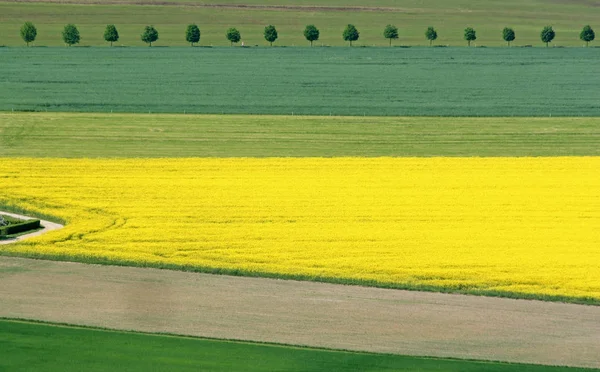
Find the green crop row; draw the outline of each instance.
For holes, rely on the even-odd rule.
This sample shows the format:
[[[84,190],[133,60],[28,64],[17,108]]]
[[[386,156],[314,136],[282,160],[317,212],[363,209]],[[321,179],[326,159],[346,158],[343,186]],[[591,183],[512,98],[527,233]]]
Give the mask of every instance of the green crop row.
[[[600,57],[600,48],[344,48],[180,48],[0,48],[2,63],[0,71],[0,111],[14,111],[176,113],[389,116],[600,116],[600,75],[592,71]]]

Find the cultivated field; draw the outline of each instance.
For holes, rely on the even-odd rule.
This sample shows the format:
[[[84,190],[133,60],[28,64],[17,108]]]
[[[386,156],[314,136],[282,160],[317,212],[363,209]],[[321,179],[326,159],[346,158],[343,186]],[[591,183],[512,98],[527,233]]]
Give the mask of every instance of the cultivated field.
[[[3,285],[0,317],[15,317],[128,330],[134,329],[146,332],[161,332],[226,339],[247,340],[371,352],[502,361],[600,368],[600,307],[535,301],[517,301],[508,299],[395,290],[329,284],[179,272],[170,270],[92,265],[5,257],[0,257],[0,279]],[[445,371],[453,367],[441,362],[438,368]],[[402,367],[401,359],[394,359],[396,368]],[[459,370],[463,370],[463,362],[456,361]],[[481,368],[494,365],[476,363]],[[65,350],[66,358],[70,356],[70,348]]]
[[[592,0],[402,0],[0,0],[0,209],[66,225],[62,229],[0,245],[0,370],[152,370],[295,370],[552,371],[551,367],[416,358],[124,333],[26,323],[1,318],[21,318],[84,325],[386,353],[591,367],[599,368],[600,248],[600,78],[594,69],[600,59],[598,40],[583,48],[582,27],[600,28],[600,8]],[[200,44],[191,48],[184,37],[187,24],[200,26]],[[361,35],[352,48],[342,39],[342,30],[353,23]],[[149,49],[140,39],[145,26],[155,25],[159,36]],[[320,29],[320,37],[311,49],[302,32],[309,23]],[[109,48],[103,36],[106,25],[115,24],[121,37]],[[382,32],[388,23],[398,26],[400,36],[389,46]],[[557,35],[546,49],[539,36],[545,26],[553,27]],[[232,26],[241,31],[240,44],[230,46],[224,32]],[[270,23],[280,36],[270,48],[262,33]],[[508,48],[502,36],[504,27],[514,28],[517,37]],[[430,25],[439,35],[431,47],[424,34]],[[78,26],[81,42],[60,33]],[[25,227],[12,221],[3,236]],[[467,26],[476,29],[476,40],[465,35]]]
[[[591,68],[600,58],[600,49],[446,48],[373,49],[359,48],[285,48],[263,49],[229,48],[196,49],[188,48],[89,48],[8,48],[0,51],[2,66],[0,72],[0,110],[115,112],[149,112],[237,114],[423,116],[599,116],[600,74],[593,74]]]
[[[600,118],[486,118],[348,117],[217,115],[98,114],[51,113],[0,113],[0,157],[100,158],[111,157],[253,157],[415,156],[421,157],[446,156],[600,156]]]
[[[287,371],[330,371],[334,372],[349,371],[432,371],[464,372],[485,370],[492,372],[518,371],[535,372],[584,372],[590,369],[537,366],[531,365],[421,358],[393,355],[359,353],[291,347],[161,335],[152,335],[18,321],[0,319],[0,343],[9,347],[2,349],[5,353],[0,361],[0,368],[8,370],[37,370],[66,372],[73,371],[104,371],[109,370],[126,371],[172,370],[183,371],[222,371],[227,372],[235,370],[252,372]],[[32,360],[31,348],[35,348],[38,359]]]
[[[595,303],[600,303],[600,257],[597,248],[600,244],[600,159],[595,157],[556,157],[548,158],[412,158],[196,159],[116,160],[4,159],[0,164],[4,192],[0,201],[62,218],[69,223],[64,229],[23,243],[1,247],[3,253],[81,261],[164,267],[210,272],[305,279],[392,287]]]
[[[343,28],[349,23],[355,24],[360,32],[360,38],[355,45],[389,45],[382,35],[384,26],[390,23],[399,26],[400,36],[395,45],[427,45],[424,33],[428,26],[437,27],[439,37],[435,44],[464,46],[463,29],[472,25],[477,31],[478,39],[476,45],[505,46],[501,36],[502,29],[507,26],[515,28],[517,38],[514,45],[528,45],[543,46],[540,40],[540,30],[547,25],[553,25],[557,33],[554,44],[564,46],[583,46],[578,37],[584,24],[600,25],[600,14],[591,7],[594,3],[588,0],[527,1],[509,0],[500,2],[492,0],[470,1],[463,0],[423,1],[412,0],[408,1],[380,0],[366,2],[358,0],[304,0],[298,1],[274,0],[223,0],[217,1],[175,0],[41,0],[34,2],[28,0],[6,1],[0,2],[0,45],[23,45],[18,32],[24,21],[32,21],[38,26],[39,34],[35,45],[56,46],[63,45],[60,35],[65,23],[75,23],[81,29],[81,45],[107,45],[102,36],[106,24],[116,24],[122,39],[116,45],[139,46],[144,45],[140,39],[143,27],[151,24],[157,27],[160,37],[156,45],[181,46],[186,44],[184,37],[185,25],[196,22],[202,31],[201,45],[229,45],[225,37],[225,30],[230,27],[238,27],[246,45],[268,46],[262,35],[264,27],[269,24],[275,25],[279,32],[279,39],[274,45],[297,46],[309,46],[302,34],[305,24],[314,23],[322,30],[318,44],[338,46],[347,44],[341,38]]]

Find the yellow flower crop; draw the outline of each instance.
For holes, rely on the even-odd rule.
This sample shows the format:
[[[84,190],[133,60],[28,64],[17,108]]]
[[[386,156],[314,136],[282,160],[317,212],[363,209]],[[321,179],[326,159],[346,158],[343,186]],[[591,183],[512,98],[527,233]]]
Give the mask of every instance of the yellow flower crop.
[[[0,201],[66,219],[68,227],[18,244],[0,246],[1,251],[24,254],[54,256],[93,261],[110,260],[146,265],[180,266],[255,274],[369,283],[386,286],[447,289],[486,293],[559,296],[600,300],[600,157],[561,157],[555,158],[359,158],[86,160],[42,159],[0,159]]]

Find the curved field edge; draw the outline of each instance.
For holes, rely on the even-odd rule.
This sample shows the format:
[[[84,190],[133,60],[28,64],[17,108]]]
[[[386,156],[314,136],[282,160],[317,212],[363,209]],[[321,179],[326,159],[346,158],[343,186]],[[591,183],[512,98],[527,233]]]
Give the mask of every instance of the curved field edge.
[[[373,280],[353,279],[328,276],[316,276],[297,274],[276,273],[264,271],[222,268],[194,265],[184,265],[168,263],[144,262],[129,260],[77,254],[52,254],[37,252],[4,251],[0,247],[0,256],[28,258],[44,260],[115,266],[123,266],[149,268],[222,275],[304,281],[320,282],[324,283],[404,290],[482,296],[569,303],[587,305],[600,306],[600,300],[592,297],[535,294],[523,292],[490,290],[462,286],[456,287],[384,282]],[[22,208],[16,205],[0,201],[0,209],[10,210],[14,212],[37,217],[44,216],[44,218],[53,221],[63,221],[66,226],[66,221],[58,217],[53,217],[30,208]],[[16,242],[10,245],[23,244]]]
[[[0,200],[0,212],[4,211],[31,217],[35,217],[41,219],[53,222],[59,224],[65,225],[68,223],[64,219],[38,211],[30,209],[23,208],[15,204],[7,203]]]
[[[237,276],[289,280],[318,282],[334,284],[360,286],[413,291],[417,291],[495,297],[526,300],[532,300],[578,304],[585,305],[600,306],[600,300],[591,297],[587,297],[552,295],[468,288],[452,288],[441,286],[382,282],[371,280],[352,279],[324,276],[315,276],[296,274],[288,274],[238,269],[219,268],[204,266],[171,264],[167,263],[139,262],[130,260],[78,255],[51,254],[28,252],[16,252],[4,251],[0,250],[0,256],[28,258],[44,260],[115,266],[123,266],[171,270],[219,275]]]
[[[37,353],[56,353],[44,362],[36,361],[36,366],[42,364],[45,370],[69,371],[69,366],[79,370],[87,364],[86,371],[100,361],[103,369],[108,365],[128,366],[128,370],[144,370],[147,363],[153,367],[162,364],[163,368],[177,364],[179,368],[197,368],[203,364],[213,370],[230,370],[261,371],[272,369],[287,371],[328,369],[334,371],[356,370],[376,367],[380,370],[407,370],[417,368],[424,371],[464,371],[479,370],[483,367],[489,371],[506,371],[516,369],[528,371],[597,371],[595,369],[511,363],[468,359],[407,356],[391,354],[362,352],[284,344],[187,336],[167,333],[152,333],[56,323],[24,319],[0,317],[0,343],[7,334],[11,341],[11,352],[0,364],[32,363],[32,359],[35,355],[30,348],[35,345]],[[81,349],[82,339],[93,340],[95,346],[91,354]],[[147,353],[149,347],[156,351],[160,346],[160,352]],[[248,363],[248,360],[261,360],[261,363]],[[63,358],[69,359],[65,365]],[[224,354],[230,357],[224,359]]]
[[[230,275],[263,277],[326,282],[332,283],[402,289],[449,293],[457,293],[503,297],[565,302],[598,305],[600,301],[596,298],[591,296],[567,294],[542,294],[538,291],[498,290],[489,288],[498,282],[463,284],[465,283],[443,283],[439,285],[426,283],[411,283],[412,277],[408,277],[395,283],[381,280],[356,278],[348,279],[353,275],[323,275],[307,273],[287,272],[277,269],[262,269],[255,267],[247,269],[232,266],[226,267],[220,267],[217,261],[214,265],[198,263],[193,264],[183,263],[170,263],[165,260],[154,260],[142,258],[137,261],[127,257],[116,257],[100,251],[83,253],[73,253],[63,250],[62,252],[44,253],[36,249],[36,240],[30,240],[16,245],[10,244],[2,250],[2,254],[25,257],[92,263],[147,267]],[[95,208],[91,209],[86,208],[81,210],[81,206],[76,208],[87,213],[78,217],[70,216],[80,221],[70,221],[74,225],[88,218],[93,214],[98,218],[94,218],[93,225],[87,225],[85,231],[70,230],[53,240],[49,234],[47,243],[72,241],[76,244],[70,248],[76,248],[78,240],[85,236],[111,229],[119,228],[127,222],[116,214]],[[68,218],[70,214],[62,211],[63,206],[45,203],[32,196],[29,201],[25,198],[19,201],[16,195],[15,200],[11,202],[16,209],[19,205],[23,205],[30,210],[36,210],[40,213],[51,210]],[[117,247],[121,244],[118,238],[115,242]],[[518,285],[518,280],[510,282]],[[419,278],[427,280],[431,277]],[[7,200],[3,204],[10,204]]]

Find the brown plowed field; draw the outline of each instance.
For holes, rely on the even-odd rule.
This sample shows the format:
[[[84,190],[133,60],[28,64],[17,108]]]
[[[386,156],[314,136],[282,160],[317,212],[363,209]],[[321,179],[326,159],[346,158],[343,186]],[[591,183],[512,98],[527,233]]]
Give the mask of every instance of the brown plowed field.
[[[153,269],[93,265],[0,257],[0,316],[32,319],[153,332],[166,332],[189,335],[307,345],[334,348],[380,352],[595,367],[600,367],[600,307],[544,302],[405,291],[304,282],[210,275]]]

